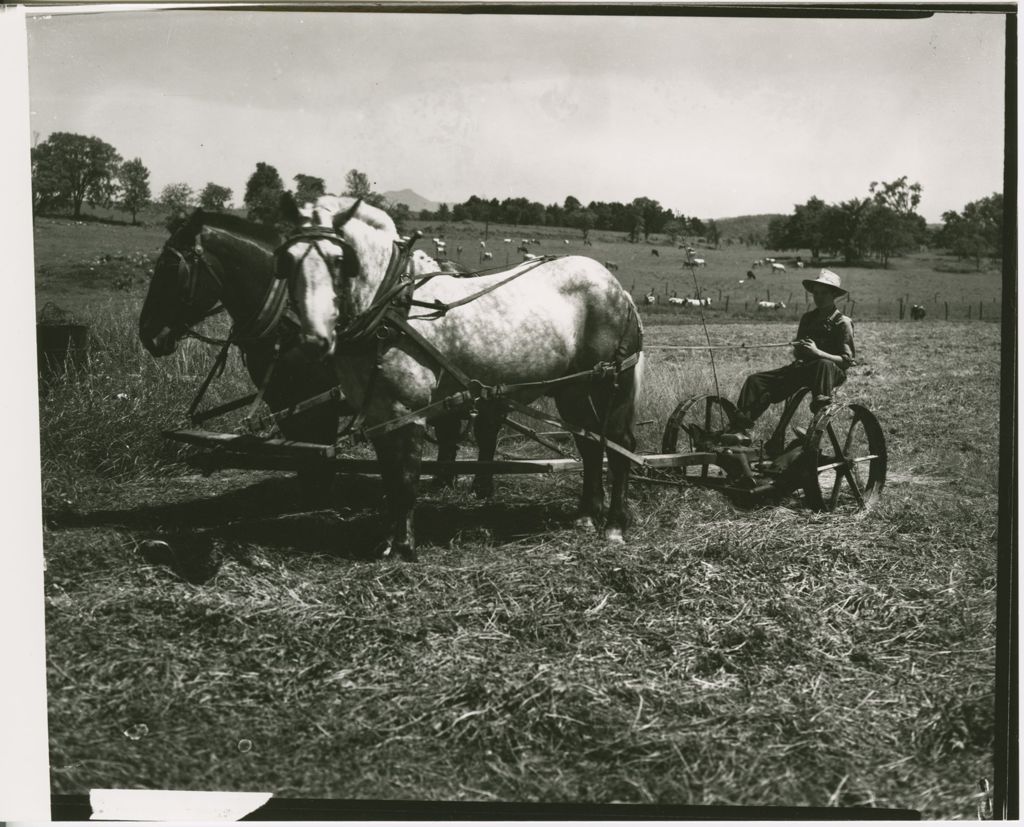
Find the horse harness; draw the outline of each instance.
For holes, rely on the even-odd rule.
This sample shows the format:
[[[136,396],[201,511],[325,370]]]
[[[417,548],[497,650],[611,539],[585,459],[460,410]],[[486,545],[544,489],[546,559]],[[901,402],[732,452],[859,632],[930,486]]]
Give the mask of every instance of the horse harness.
[[[612,361],[599,363],[592,368],[551,380],[489,386],[469,377],[408,322],[411,320],[436,320],[457,307],[472,302],[543,264],[562,256],[549,255],[533,260],[507,278],[454,302],[423,302],[414,298],[415,289],[438,275],[450,275],[440,271],[416,276],[412,272],[412,247],[422,234],[418,232],[406,241],[394,241],[389,265],[369,306],[344,328],[336,332],[336,346],[352,354],[374,352],[375,357],[361,409],[341,433],[356,442],[368,441],[395,431],[419,419],[427,420],[460,410],[467,410],[470,418],[476,417],[479,403],[500,403],[547,423],[565,426],[514,398],[514,394],[529,391],[549,391],[560,386],[588,380],[603,380],[617,386],[619,374],[634,367],[642,350],[642,327],[632,303],[628,304],[629,314]],[[369,399],[382,368],[384,354],[404,335],[460,385],[462,390],[384,423],[366,428],[364,424]],[[276,254],[280,266],[280,255],[297,242],[310,244],[296,262],[296,269],[313,250],[321,257],[336,283],[340,265],[325,253],[319,242],[329,240],[349,252],[351,248],[347,241],[333,229],[305,227],[282,243]],[[640,458],[622,447],[607,442],[604,433],[611,402],[602,417],[595,415],[602,424],[600,435],[580,429],[567,428],[571,433],[596,440],[634,459]],[[638,349],[630,354],[625,350],[632,323],[637,325]],[[410,317],[412,308],[422,308],[431,312]],[[275,273],[280,281],[290,280],[291,273]]]

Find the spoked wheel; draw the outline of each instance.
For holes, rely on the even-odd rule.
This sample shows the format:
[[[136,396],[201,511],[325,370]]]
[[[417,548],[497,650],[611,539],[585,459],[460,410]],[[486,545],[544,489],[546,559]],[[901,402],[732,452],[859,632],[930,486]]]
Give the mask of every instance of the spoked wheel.
[[[720,434],[731,430],[736,411],[734,404],[727,399],[712,395],[702,395],[689,398],[679,404],[666,423],[662,444],[662,453],[680,453],[702,451]],[[711,466],[703,465],[679,468],[684,477],[708,478]]]
[[[877,500],[885,483],[887,458],[884,434],[876,417],[864,406],[857,404],[833,406],[820,412],[815,419],[805,441],[806,476],[803,493],[809,507],[817,511],[852,511],[869,508]]]
[[[810,410],[811,393],[809,388],[801,388],[789,397],[786,401],[776,426],[772,429],[771,434],[764,433],[764,449],[767,456],[773,459],[788,450],[801,446],[811,426],[813,415]],[[766,422],[767,417],[762,417],[755,429],[755,445],[757,432],[762,422]]]

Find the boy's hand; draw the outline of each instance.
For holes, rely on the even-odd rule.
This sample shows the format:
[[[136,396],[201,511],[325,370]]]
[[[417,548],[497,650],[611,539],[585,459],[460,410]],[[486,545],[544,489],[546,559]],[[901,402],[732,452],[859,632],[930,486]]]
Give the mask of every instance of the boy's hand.
[[[820,357],[821,351],[810,337],[798,341],[796,345],[795,349],[802,358],[815,358]]]

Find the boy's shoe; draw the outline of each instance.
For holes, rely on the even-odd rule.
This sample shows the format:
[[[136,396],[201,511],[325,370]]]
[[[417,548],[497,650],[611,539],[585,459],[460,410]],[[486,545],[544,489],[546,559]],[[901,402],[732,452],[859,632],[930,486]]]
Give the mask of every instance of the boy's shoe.
[[[823,395],[815,395],[810,404],[809,408],[812,413],[816,413],[831,404],[832,400],[831,396]]]
[[[752,443],[752,437],[748,431],[741,430],[731,433],[723,433],[718,440],[719,444],[726,446],[749,447]]]

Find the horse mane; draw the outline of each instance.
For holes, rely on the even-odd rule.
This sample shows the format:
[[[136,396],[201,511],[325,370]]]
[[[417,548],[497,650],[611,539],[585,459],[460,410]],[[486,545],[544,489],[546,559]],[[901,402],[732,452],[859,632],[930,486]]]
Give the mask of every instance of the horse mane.
[[[384,210],[374,206],[361,199],[345,196],[323,195],[312,206],[313,210],[326,212],[328,216],[348,211],[358,202],[359,206],[353,217],[375,230],[386,233],[397,238],[398,234],[396,226],[392,219]]]
[[[280,244],[282,239],[280,234],[275,228],[233,215],[228,213],[210,212],[197,208],[188,219],[174,234],[187,233],[189,238],[194,238],[204,226],[223,230],[252,239],[270,248],[275,248]]]

